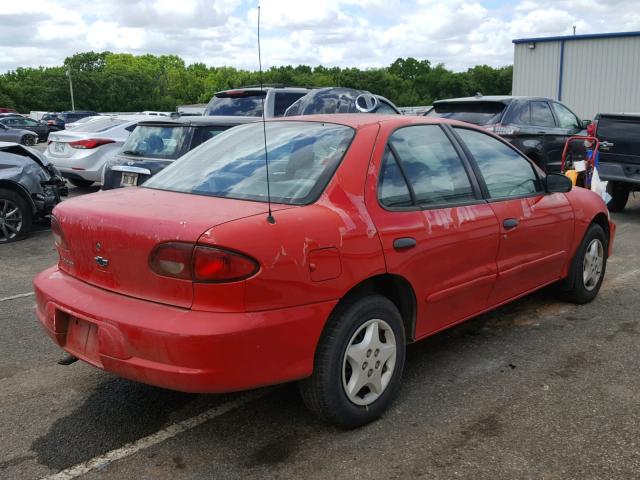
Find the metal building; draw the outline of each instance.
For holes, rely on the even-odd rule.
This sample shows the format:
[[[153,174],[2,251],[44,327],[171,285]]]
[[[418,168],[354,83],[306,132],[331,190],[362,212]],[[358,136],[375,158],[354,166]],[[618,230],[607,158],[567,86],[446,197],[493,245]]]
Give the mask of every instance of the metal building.
[[[616,33],[515,39],[514,64],[512,95],[543,96],[562,101],[574,111],[580,118],[591,119],[596,113],[613,112],[640,112],[640,32],[622,32]]]

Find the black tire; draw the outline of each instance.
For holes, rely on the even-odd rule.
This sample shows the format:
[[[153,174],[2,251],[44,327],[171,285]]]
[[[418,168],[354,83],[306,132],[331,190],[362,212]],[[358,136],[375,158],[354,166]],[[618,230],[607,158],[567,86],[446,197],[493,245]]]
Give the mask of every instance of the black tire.
[[[37,142],[37,138],[32,135],[24,135],[21,140],[20,144],[27,146],[34,146]]]
[[[563,290],[561,293],[562,298],[568,301],[578,304],[583,304],[591,302],[597,295],[601,286],[606,272],[608,240],[605,232],[601,226],[597,224],[591,224],[577,250],[571,265],[568,278],[562,283]],[[585,258],[588,249],[594,241],[599,241],[602,249],[602,263],[598,280],[592,285],[585,285],[584,275],[585,263]]]
[[[0,244],[13,242],[22,238],[29,232],[32,222],[32,210],[27,201],[18,193],[12,190],[4,189],[0,189]],[[11,212],[17,209],[16,213]]]
[[[68,181],[73,185],[79,188],[86,188],[90,187],[95,183],[92,181],[80,179],[74,179],[68,179]]]
[[[607,185],[607,192],[611,195],[612,199],[608,202],[607,206],[610,212],[622,212],[626,206],[630,194],[630,190],[623,182],[609,181]]]
[[[346,301],[337,307],[329,319],[316,351],[313,376],[300,382],[300,390],[304,403],[313,413],[325,421],[344,428],[354,428],[368,423],[378,418],[390,405],[398,392],[405,361],[406,349],[405,331],[401,316],[395,305],[385,297],[380,295],[371,295],[351,301]],[[360,329],[375,319],[382,320],[391,331],[395,340],[395,353],[394,362],[388,382],[377,398],[367,405],[358,405],[350,400],[343,385],[344,368],[349,369],[345,357],[347,349]],[[366,354],[372,357],[370,367],[379,368],[370,350]],[[368,364],[364,363],[361,368],[371,376],[372,370],[366,370]],[[390,361],[384,360],[380,373],[389,365]],[[366,392],[369,387],[363,386],[359,392]],[[378,356],[377,349],[374,355]]]

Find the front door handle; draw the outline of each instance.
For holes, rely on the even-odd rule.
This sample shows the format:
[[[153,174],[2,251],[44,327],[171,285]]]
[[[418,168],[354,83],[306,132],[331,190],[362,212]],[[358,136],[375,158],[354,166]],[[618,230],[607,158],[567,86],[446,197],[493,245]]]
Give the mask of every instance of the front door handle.
[[[399,238],[396,238],[393,242],[393,248],[396,250],[404,250],[415,247],[417,243],[415,239],[411,237],[403,237]]]
[[[503,221],[503,227],[507,230],[513,229],[519,225],[519,221],[517,219],[513,218],[508,218]]]

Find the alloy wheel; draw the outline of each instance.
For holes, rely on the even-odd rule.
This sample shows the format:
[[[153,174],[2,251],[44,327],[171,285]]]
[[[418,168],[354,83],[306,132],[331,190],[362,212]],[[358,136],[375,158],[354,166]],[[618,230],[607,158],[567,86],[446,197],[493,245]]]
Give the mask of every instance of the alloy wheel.
[[[595,238],[589,244],[585,252],[583,263],[583,283],[586,290],[591,292],[598,285],[602,273],[604,261],[604,248],[602,243],[599,239]]]
[[[0,242],[6,242],[18,236],[21,230],[23,222],[23,216],[18,205],[11,200],[6,198],[4,199],[0,199]]]
[[[361,325],[352,336],[344,353],[342,371],[342,382],[344,391],[348,399],[356,405],[365,406],[369,405],[376,401],[388,386],[393,376],[396,359],[396,339],[392,329],[388,323],[380,319],[372,319]]]

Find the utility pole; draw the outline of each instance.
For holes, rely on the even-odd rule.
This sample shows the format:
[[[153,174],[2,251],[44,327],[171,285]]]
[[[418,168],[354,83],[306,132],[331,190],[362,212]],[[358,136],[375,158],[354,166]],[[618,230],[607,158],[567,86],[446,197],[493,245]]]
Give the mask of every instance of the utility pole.
[[[576,27],[574,24],[573,29],[573,35],[576,35]]]
[[[66,74],[69,80],[69,84],[71,100],[72,111],[75,111],[74,95],[73,90],[73,86],[72,82],[71,71],[69,67],[66,72]]]

